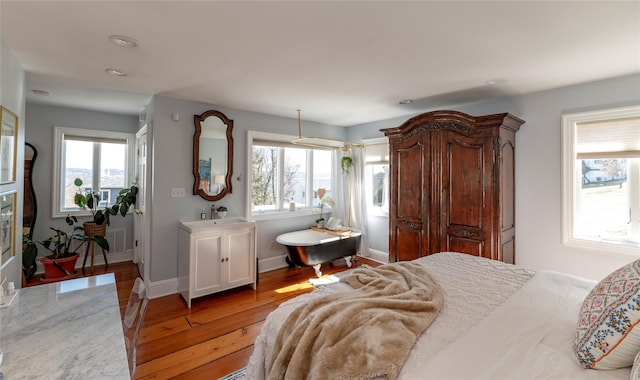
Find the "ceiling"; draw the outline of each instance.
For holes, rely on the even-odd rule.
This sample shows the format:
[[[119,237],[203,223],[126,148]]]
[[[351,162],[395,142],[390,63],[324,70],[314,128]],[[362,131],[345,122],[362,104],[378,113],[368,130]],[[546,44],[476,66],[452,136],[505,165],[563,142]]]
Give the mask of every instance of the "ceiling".
[[[155,94],[296,119],[298,107],[305,119],[333,125],[345,126],[413,114],[423,110],[474,101],[489,97],[522,94],[640,72],[640,1],[596,1],[446,1],[403,2],[399,1],[286,1],[282,2],[264,1],[1,1],[0,6],[0,37],[25,69],[26,101],[138,115]],[[132,36],[139,44],[136,48],[118,47],[109,40],[110,35]],[[111,67],[127,73],[126,77],[115,77],[104,72]],[[31,90],[47,90],[48,96],[36,95]],[[404,99],[413,99],[413,104],[397,104]]]

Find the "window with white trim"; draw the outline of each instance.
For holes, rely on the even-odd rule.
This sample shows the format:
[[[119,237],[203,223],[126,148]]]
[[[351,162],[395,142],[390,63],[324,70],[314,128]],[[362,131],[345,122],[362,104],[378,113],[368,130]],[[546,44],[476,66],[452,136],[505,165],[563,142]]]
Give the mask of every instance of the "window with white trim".
[[[388,215],[389,199],[389,146],[387,138],[377,139],[365,140],[365,181],[367,208],[368,215]]]
[[[322,196],[333,197],[335,149],[307,148],[303,146],[291,144],[293,137],[255,132],[251,132],[249,138],[252,154],[251,159],[250,198],[251,212],[252,216],[285,211],[308,211],[319,206],[319,201]]]
[[[603,249],[614,252],[640,253],[640,106],[629,107],[564,115],[562,119],[563,125],[563,238],[565,244],[579,246]]]
[[[53,217],[63,217],[69,214],[86,214],[87,212],[79,209],[74,203],[74,196],[77,191],[86,193],[94,191],[100,195],[100,207],[105,207],[113,203],[119,191],[133,183],[132,168],[135,146],[135,135],[127,133],[62,127],[54,127],[54,149],[55,171],[54,179],[52,213]],[[82,179],[84,185],[79,189],[73,184],[76,178]]]

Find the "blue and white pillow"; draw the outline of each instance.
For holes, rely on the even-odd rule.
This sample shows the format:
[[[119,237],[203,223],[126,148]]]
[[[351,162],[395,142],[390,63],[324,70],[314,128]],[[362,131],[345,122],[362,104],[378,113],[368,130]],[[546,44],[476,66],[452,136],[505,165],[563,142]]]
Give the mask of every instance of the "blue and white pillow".
[[[598,369],[614,369],[632,366],[637,355],[640,350],[640,305],[640,260],[637,260],[614,271],[596,285],[583,302],[579,314],[576,338],[576,353],[581,365],[585,368]]]

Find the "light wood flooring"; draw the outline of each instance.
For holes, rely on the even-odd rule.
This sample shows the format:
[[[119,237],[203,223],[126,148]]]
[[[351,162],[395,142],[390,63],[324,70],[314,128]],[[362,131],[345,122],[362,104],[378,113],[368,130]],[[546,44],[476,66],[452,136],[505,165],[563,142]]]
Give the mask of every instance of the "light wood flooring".
[[[260,274],[256,290],[248,286],[196,299],[192,303],[192,308],[188,309],[183,299],[176,294],[150,300],[139,340],[135,379],[217,379],[246,365],[253,350],[253,344],[267,315],[280,304],[293,297],[314,290],[307,280],[316,276],[311,267],[297,268],[284,268]],[[137,266],[130,262],[112,264],[107,267],[96,267],[93,274],[115,273],[120,307],[123,314],[134,281],[138,274]],[[347,267],[324,264],[322,268],[323,274],[327,275],[348,269]],[[366,264],[376,266],[380,264],[360,257],[355,266]],[[39,274],[29,280],[27,286],[39,285]],[[80,275],[91,276],[91,272],[86,268]]]

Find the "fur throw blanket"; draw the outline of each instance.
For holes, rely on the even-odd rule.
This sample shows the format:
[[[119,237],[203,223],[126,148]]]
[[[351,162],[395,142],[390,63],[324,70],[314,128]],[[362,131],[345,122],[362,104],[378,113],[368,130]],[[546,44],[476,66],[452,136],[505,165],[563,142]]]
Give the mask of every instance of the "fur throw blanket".
[[[416,340],[438,315],[443,303],[442,290],[423,266],[412,262],[400,262],[380,266],[376,268],[357,268],[341,280],[352,286],[354,290],[316,297],[295,309],[287,318],[279,332],[273,348],[273,353],[267,364],[267,379],[367,379],[379,376],[389,379],[395,379]]]

